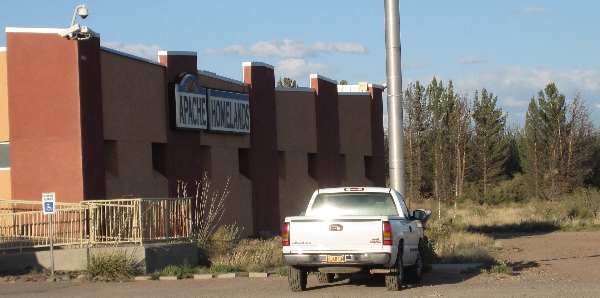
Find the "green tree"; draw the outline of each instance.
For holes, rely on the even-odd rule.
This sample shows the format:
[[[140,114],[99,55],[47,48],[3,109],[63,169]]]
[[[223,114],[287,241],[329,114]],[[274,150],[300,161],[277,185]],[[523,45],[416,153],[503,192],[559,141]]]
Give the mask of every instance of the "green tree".
[[[282,78],[280,78],[277,83],[277,87],[296,88],[298,87],[296,80],[286,77]]]
[[[340,80],[339,83],[339,85],[348,85],[348,81],[346,80]]]
[[[474,132],[473,139],[474,169],[475,179],[480,186],[483,192],[483,197],[487,198],[488,192],[490,185],[498,181],[505,173],[505,165],[508,154],[508,150],[506,132],[506,116],[497,105],[497,98],[494,94],[484,89],[480,92],[476,92],[474,100],[473,109]]]
[[[406,104],[407,124],[405,127],[406,164],[407,180],[407,194],[409,199],[422,198],[425,187],[424,169],[424,160],[426,159],[427,137],[430,127],[430,114],[427,106],[426,91],[424,86],[418,81],[415,83],[409,84],[404,97]]]

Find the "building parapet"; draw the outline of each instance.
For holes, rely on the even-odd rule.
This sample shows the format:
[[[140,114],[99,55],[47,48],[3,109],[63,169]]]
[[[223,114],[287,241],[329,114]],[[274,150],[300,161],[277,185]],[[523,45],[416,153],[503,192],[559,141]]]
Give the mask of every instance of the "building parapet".
[[[162,67],[165,67],[162,65],[156,61],[131,54],[122,51],[107,47],[101,45],[100,49],[107,52],[125,57],[143,62],[149,63],[155,65]]]
[[[234,84],[242,86],[245,86],[246,84],[244,82],[230,78],[219,75],[213,72],[208,71],[204,70],[198,70],[198,74],[204,76],[219,80],[228,82]]]
[[[305,87],[297,87],[293,88],[289,87],[276,87],[275,91],[288,92],[307,92],[314,93],[314,89]]]

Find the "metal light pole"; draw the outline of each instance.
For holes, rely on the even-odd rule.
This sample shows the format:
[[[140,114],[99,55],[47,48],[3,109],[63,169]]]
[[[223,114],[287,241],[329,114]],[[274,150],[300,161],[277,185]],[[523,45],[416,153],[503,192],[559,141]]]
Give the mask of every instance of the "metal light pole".
[[[404,168],[404,145],[402,83],[401,62],[400,31],[399,0],[384,0],[385,4],[385,27],[386,49],[387,87],[388,131],[389,153],[389,164],[390,186],[398,191],[405,196]]]

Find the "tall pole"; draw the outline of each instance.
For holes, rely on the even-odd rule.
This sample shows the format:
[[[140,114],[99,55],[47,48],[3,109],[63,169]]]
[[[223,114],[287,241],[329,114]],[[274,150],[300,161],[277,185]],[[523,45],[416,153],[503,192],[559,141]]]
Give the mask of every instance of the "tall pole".
[[[386,49],[387,87],[388,130],[389,158],[389,166],[390,186],[398,191],[405,196],[404,167],[404,143],[403,120],[402,82],[401,63],[400,30],[399,0],[384,0],[385,4],[385,27]]]

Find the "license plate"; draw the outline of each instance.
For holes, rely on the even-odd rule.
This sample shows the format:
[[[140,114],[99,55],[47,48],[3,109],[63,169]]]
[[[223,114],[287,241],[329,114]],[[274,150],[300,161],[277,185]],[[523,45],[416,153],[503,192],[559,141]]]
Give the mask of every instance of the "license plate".
[[[341,256],[327,256],[327,262],[330,263],[343,263],[345,262],[345,258],[342,254]]]

